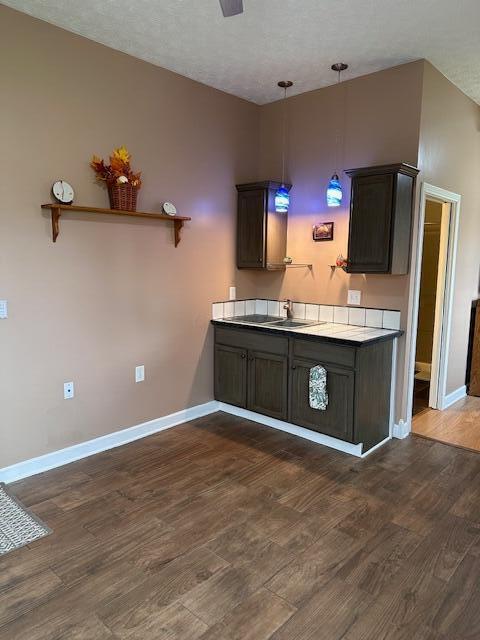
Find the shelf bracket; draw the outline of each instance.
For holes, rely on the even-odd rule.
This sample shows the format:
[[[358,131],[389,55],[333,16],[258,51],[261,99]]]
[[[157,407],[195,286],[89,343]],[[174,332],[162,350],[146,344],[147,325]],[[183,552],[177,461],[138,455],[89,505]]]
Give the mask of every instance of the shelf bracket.
[[[184,224],[183,220],[175,219],[174,220],[174,229],[175,243],[175,247],[177,247],[179,243],[181,238],[180,236],[181,230]]]
[[[61,209],[58,207],[52,207],[51,210],[52,232],[52,237],[54,244],[59,234],[59,221],[61,214]]]

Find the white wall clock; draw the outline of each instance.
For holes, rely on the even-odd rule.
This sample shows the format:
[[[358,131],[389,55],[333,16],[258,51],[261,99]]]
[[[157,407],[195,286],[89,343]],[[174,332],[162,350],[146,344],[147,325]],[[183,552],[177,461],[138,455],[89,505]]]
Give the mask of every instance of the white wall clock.
[[[164,213],[170,216],[175,216],[177,213],[176,207],[170,202],[165,202],[162,207]]]
[[[52,187],[52,194],[57,200],[63,204],[72,204],[74,197],[74,191],[72,186],[67,182],[63,180],[59,180],[54,183]]]

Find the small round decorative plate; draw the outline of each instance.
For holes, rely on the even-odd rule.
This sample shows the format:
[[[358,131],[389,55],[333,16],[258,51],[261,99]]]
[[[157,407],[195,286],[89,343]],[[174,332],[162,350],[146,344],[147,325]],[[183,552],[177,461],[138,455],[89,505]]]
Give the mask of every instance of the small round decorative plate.
[[[170,216],[174,216],[178,213],[177,212],[176,208],[173,203],[169,202],[165,202],[162,207],[164,213]]]
[[[52,192],[55,198],[60,202],[64,204],[72,204],[74,197],[74,191],[72,186],[67,182],[63,180],[60,180],[55,182],[52,186]]]

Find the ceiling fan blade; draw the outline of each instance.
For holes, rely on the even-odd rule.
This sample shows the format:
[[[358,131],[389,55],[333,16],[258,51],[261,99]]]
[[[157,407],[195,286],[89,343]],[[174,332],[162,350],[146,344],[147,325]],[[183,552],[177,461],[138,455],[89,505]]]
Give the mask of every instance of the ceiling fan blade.
[[[243,13],[243,0],[219,0],[222,10],[224,17],[229,17]]]

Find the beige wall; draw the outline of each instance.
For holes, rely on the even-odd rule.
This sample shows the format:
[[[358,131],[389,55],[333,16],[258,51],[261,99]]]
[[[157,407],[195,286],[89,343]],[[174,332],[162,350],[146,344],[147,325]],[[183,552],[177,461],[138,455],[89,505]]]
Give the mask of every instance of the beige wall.
[[[340,132],[340,165],[342,169],[401,161],[417,164],[423,63],[419,61],[359,78],[334,86],[292,97],[287,100],[288,127],[287,178],[292,183],[287,252],[296,262],[313,262],[312,273],[298,269],[263,274],[238,272],[238,281],[242,291],[254,286],[257,296],[284,296],[306,301],[321,301],[328,304],[346,304],[348,287],[362,290],[362,305],[403,310],[408,277],[347,275],[342,270],[332,274],[328,265],[333,264],[339,253],[347,254],[350,180],[344,173],[341,177],[344,188],[344,205],[338,209],[327,208],[325,196],[326,187],[335,168],[336,136]],[[281,134],[282,102],[262,106],[261,117],[260,178],[280,179],[281,174]],[[335,239],[331,242],[313,242],[312,237],[312,224],[325,221],[335,221]]]
[[[189,407],[212,399],[212,347],[209,326],[211,301],[224,298],[234,277],[236,182],[255,180],[258,136],[258,107],[0,6],[1,148],[0,249],[0,298],[9,300],[9,318],[0,322],[0,467]],[[88,163],[92,153],[105,155],[122,143],[133,153],[133,167],[143,170],[144,186],[139,195],[139,209],[154,210],[166,199],[175,202],[180,213],[193,216],[184,229],[181,245],[175,250],[171,225],[157,222],[78,215],[64,216],[57,244],[52,244],[49,218],[39,207],[51,199],[50,186],[55,179],[64,178],[74,185],[77,203],[108,207],[106,194],[96,183]],[[76,398],[63,401],[63,381],[75,380]],[[145,363],[146,382],[134,384],[134,366]]]
[[[427,199],[425,209],[425,218],[421,273],[416,352],[416,362],[427,363],[432,363],[433,340],[435,321],[435,309],[440,246],[440,235],[443,204]]]
[[[288,178],[293,184],[289,217],[287,252],[295,261],[313,263],[313,270],[291,269],[284,272],[262,273],[238,272],[239,291],[247,292],[254,289],[256,295],[266,297],[289,297],[297,300],[345,305],[349,288],[362,290],[362,306],[402,310],[402,327],[406,323],[409,276],[349,275],[340,270],[332,272],[329,267],[340,253],[347,256],[349,212],[350,178],[342,174],[344,205],[339,209],[328,209],[325,198],[326,187],[335,168],[336,132],[340,131],[340,165],[342,169],[403,161],[416,165],[419,139],[423,62],[419,61],[362,77],[334,86],[288,98]],[[281,129],[282,103],[278,102],[262,107],[261,120],[260,174],[262,178],[279,178],[281,171]],[[312,237],[312,224],[326,221],[335,221],[334,242],[313,242]],[[399,344],[398,413],[403,386],[402,367],[404,359],[404,338]]]
[[[1,139],[0,258],[0,297],[9,300],[9,319],[0,322],[0,467],[167,414],[212,399],[212,348],[209,324],[211,301],[226,298],[228,284],[237,284],[239,296],[291,297],[298,300],[345,304],[348,287],[362,290],[362,305],[401,309],[403,327],[407,322],[410,276],[351,276],[328,268],[338,254],[347,252],[349,179],[342,175],[346,204],[338,211],[325,206],[325,188],[335,164],[335,132],[341,131],[341,168],[402,161],[420,164],[422,179],[463,194],[449,391],[463,384],[470,300],[478,294],[479,180],[478,107],[422,60],[289,99],[288,179],[294,182],[287,251],[297,261],[313,262],[314,269],[261,274],[235,270],[235,182],[280,177],[281,103],[258,107],[0,6]],[[51,242],[49,217],[40,210],[54,180],[61,177],[74,183],[77,203],[107,206],[107,197],[94,180],[87,161],[94,152],[104,156],[118,144],[126,144],[134,156],[134,167],[143,170],[144,184],[138,208],[154,210],[167,198],[194,219],[186,225],[180,247],[174,249],[171,228],[161,222],[65,215],[57,244]],[[310,236],[313,223],[334,220],[335,241],[314,244]],[[405,415],[400,400],[404,383],[404,340],[400,343],[397,418]],[[63,401],[63,381],[75,380],[76,399]],[[146,365],[146,381],[138,385],[132,381],[136,364]]]
[[[462,194],[462,203],[450,355],[448,370],[447,394],[464,385],[470,301],[478,296],[480,263],[478,244],[480,234],[480,147],[479,136],[480,108],[453,85],[429,63],[422,60],[288,99],[289,136],[288,153],[289,178],[293,185],[289,221],[288,252],[296,261],[313,263],[313,271],[293,269],[283,273],[236,273],[240,291],[255,291],[256,295],[267,297],[288,297],[307,301],[346,304],[348,288],[361,289],[364,306],[398,309],[402,312],[402,327],[407,333],[400,341],[398,354],[396,420],[408,418],[406,393],[408,378],[406,347],[411,341],[411,316],[413,268],[407,276],[348,275],[338,270],[332,273],[329,267],[339,253],[347,254],[349,179],[342,175],[346,205],[339,210],[329,210],[325,203],[325,187],[334,168],[336,123],[344,112],[341,160],[342,168],[402,161],[410,162],[420,167],[414,216],[418,218],[419,187],[423,181]],[[261,107],[260,178],[278,178],[280,174],[281,102]],[[311,227],[314,222],[335,221],[335,241],[315,244],[311,239]]]
[[[444,189],[458,193],[462,196],[457,259],[447,383],[447,393],[451,393],[465,384],[465,376],[471,301],[479,297],[480,241],[480,107],[462,93],[429,63],[425,61],[424,68],[420,142],[419,147],[419,164],[422,180]]]

